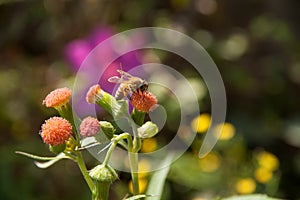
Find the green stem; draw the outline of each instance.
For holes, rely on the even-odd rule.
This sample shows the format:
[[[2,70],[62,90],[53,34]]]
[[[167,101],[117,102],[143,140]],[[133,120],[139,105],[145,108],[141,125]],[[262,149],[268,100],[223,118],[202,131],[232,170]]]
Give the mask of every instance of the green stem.
[[[127,133],[122,133],[124,134],[121,134],[112,139],[112,143],[108,151],[107,152],[105,159],[103,163],[105,165],[107,165],[111,156],[112,153],[117,144],[124,139],[127,139],[128,141],[128,146],[132,146],[131,143],[132,145],[132,140],[131,135]]]
[[[89,175],[83,159],[82,155],[80,151],[78,151],[76,152],[77,156],[77,160],[76,160],[79,167],[84,178],[88,185],[91,192],[94,193],[95,191],[95,187],[93,182],[90,176]]]
[[[134,137],[133,144],[133,150],[132,152],[136,153],[140,150],[141,146],[141,140],[138,135],[138,133],[137,126],[133,120],[130,120],[130,121],[132,128]]]
[[[132,119],[129,120],[132,127],[134,137],[133,146],[133,150],[134,152],[138,152],[140,150],[141,146],[141,140],[138,135],[137,126],[141,126],[144,122],[145,114],[146,114],[145,112],[141,112],[135,109],[133,109],[132,114]]]
[[[105,159],[103,162],[103,165],[107,165],[111,156],[112,153],[117,144],[118,143],[114,141],[111,145],[108,151],[107,152]]]
[[[71,105],[68,102],[66,105],[61,107],[62,108],[58,110],[58,111],[61,116],[62,117],[66,119],[70,122],[72,126],[72,130],[75,134],[75,138],[79,146],[78,147],[79,149],[80,145],[80,137],[78,132],[76,128],[77,126],[75,125],[80,123],[80,119],[77,116],[73,115],[73,113]]]
[[[130,119],[129,121],[132,127],[134,137],[132,150],[130,147],[128,154],[129,154],[129,158],[131,171],[132,180],[133,192],[134,195],[138,195],[139,193],[138,171],[138,151],[140,150],[141,146],[141,140],[138,135],[137,125],[133,119]],[[133,116],[140,117],[135,119],[139,123],[143,123],[145,114],[144,116],[143,114],[134,111]]]
[[[76,123],[77,125],[80,121],[80,119],[76,116],[73,115],[72,108],[69,103],[64,106],[61,107],[58,111],[61,116],[66,119],[70,122],[72,126],[72,130],[75,134],[76,145],[78,149],[79,148],[81,147],[80,142],[80,137],[78,132],[76,128]],[[75,152],[76,156],[76,161],[85,180],[89,187],[90,191],[94,194],[95,192],[95,188],[94,183],[89,175],[83,159],[82,155],[80,151],[77,151]]]
[[[62,152],[67,156],[71,158],[69,159],[73,159],[71,160],[76,161],[77,157],[68,152]]]
[[[130,152],[128,152],[130,164],[131,170],[132,181],[133,191],[133,195],[135,195],[139,194],[139,190],[138,173],[138,154],[133,152],[128,151]]]
[[[95,193],[93,194],[92,199],[93,200],[108,200],[110,186],[110,182],[106,182],[96,181],[95,184],[96,188],[97,188]]]

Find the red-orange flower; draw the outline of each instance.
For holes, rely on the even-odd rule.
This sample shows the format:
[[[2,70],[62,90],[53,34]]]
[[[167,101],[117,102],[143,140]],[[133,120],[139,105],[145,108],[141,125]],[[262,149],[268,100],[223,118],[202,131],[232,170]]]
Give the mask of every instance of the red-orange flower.
[[[43,104],[47,107],[52,107],[57,109],[64,105],[69,101],[71,94],[71,90],[69,88],[63,87],[65,88],[60,88],[55,90],[48,94],[44,100],[43,99]]]
[[[92,117],[88,116],[90,117],[86,117],[81,123],[80,128],[80,134],[85,137],[93,136],[97,134],[100,130],[100,126],[99,122],[96,118]]]
[[[157,99],[156,98],[151,92],[147,91],[143,92],[134,92],[131,97],[130,101],[134,108],[141,112],[148,112],[152,110],[156,107],[157,103]]]
[[[44,142],[52,146],[65,143],[65,141],[69,139],[72,133],[72,127],[70,123],[65,119],[60,117],[53,117],[49,119],[45,121],[45,122],[42,126],[40,134]]]
[[[101,95],[101,90],[100,85],[96,84],[96,85],[91,86],[88,91],[86,95],[86,100],[88,103],[92,103],[91,104],[96,102],[97,98],[99,98]]]

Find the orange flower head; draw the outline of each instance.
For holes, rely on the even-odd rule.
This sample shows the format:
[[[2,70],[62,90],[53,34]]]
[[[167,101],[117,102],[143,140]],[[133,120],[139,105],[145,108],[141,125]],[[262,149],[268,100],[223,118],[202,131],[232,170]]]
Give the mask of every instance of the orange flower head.
[[[63,106],[68,103],[69,100],[71,95],[71,90],[69,88],[63,87],[65,88],[60,88],[55,90],[48,94],[44,100],[43,99],[43,104],[47,107],[52,107],[57,109]]]
[[[101,90],[100,85],[96,84],[96,85],[90,87],[87,93],[86,97],[86,101],[91,104],[95,103],[96,102],[98,98],[102,96],[101,94]]]
[[[155,96],[150,92],[149,91],[141,92],[142,91],[138,91],[133,93],[130,99],[130,101],[134,108],[141,112],[148,112],[154,110],[157,105],[157,100]]]
[[[100,130],[100,126],[99,122],[96,118],[92,117],[88,116],[90,117],[86,117],[81,123],[80,128],[80,134],[85,137],[93,136],[97,134]]]
[[[44,142],[45,143],[50,145],[53,146],[60,144],[64,144],[70,137],[72,133],[72,127],[70,123],[65,119],[60,117],[53,117],[49,119],[45,121],[45,122],[42,126],[40,134]]]

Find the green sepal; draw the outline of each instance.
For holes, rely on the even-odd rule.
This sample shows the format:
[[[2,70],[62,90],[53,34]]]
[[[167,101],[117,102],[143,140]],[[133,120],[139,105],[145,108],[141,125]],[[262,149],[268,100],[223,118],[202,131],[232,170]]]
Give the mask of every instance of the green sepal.
[[[106,121],[101,121],[99,122],[100,124],[101,129],[106,136],[109,140],[112,139],[115,132],[115,128],[114,127],[110,122]]]
[[[49,150],[54,153],[57,154],[58,154],[64,151],[66,147],[66,145],[64,142],[63,144],[59,144],[54,146],[49,145]]]
[[[145,114],[146,114],[145,112],[141,112],[135,109],[133,109],[131,116],[132,114],[132,118],[137,125],[141,126],[144,122]]]
[[[107,111],[113,116],[115,120],[125,117],[127,117],[129,116],[128,111],[128,102],[124,100],[121,100],[117,101],[113,96],[106,92],[102,90],[101,97],[97,99],[96,103],[101,107]]]

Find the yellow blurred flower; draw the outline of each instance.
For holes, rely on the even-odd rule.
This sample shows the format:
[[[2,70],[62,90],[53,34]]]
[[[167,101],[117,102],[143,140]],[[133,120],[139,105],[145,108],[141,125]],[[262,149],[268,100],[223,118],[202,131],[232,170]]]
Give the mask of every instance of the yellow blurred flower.
[[[154,138],[150,138],[148,139],[144,139],[142,143],[141,150],[141,152],[146,153],[152,152],[156,150],[158,145],[157,144],[157,140]]]
[[[262,183],[266,183],[271,179],[273,175],[272,171],[269,170],[269,169],[262,167],[260,167],[256,169],[254,173],[255,178],[258,182]]]
[[[215,127],[214,130],[215,135],[218,136],[219,141],[220,140],[228,140],[232,138],[234,136],[235,132],[235,128],[232,124],[228,123],[223,123],[225,124],[221,124]],[[218,135],[220,133],[219,137]]]
[[[254,192],[256,188],[256,186],[255,181],[251,178],[246,178],[238,180],[235,187],[237,192],[240,194],[250,194]]]
[[[139,183],[139,191],[140,193],[144,193],[147,187],[148,182],[147,179],[143,178],[140,178],[138,179]],[[130,192],[133,193],[132,181],[133,180],[129,181],[128,185],[129,189]]]
[[[142,159],[141,161],[140,159],[138,166],[139,174],[139,178],[145,178],[148,174],[151,167],[151,165],[150,161],[146,159]]]
[[[192,124],[192,128],[195,132],[202,133],[203,133],[207,131],[210,125],[211,121],[211,115],[204,113],[206,114],[202,114],[195,118],[193,120],[191,126]]]
[[[265,151],[261,151],[263,152],[260,152],[257,156],[258,163],[260,166],[265,168],[271,171],[272,171],[276,170],[279,166],[279,161],[277,157],[273,154]]]
[[[208,154],[203,158],[199,160],[199,165],[201,170],[205,172],[212,172],[218,169],[220,165],[221,161],[221,159],[219,155],[213,152],[212,152]]]

